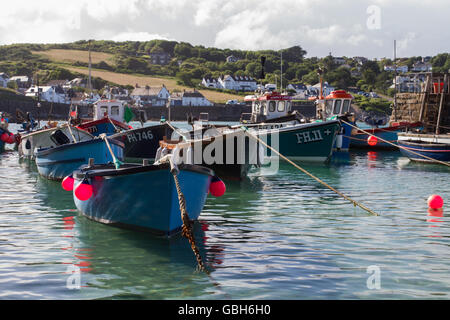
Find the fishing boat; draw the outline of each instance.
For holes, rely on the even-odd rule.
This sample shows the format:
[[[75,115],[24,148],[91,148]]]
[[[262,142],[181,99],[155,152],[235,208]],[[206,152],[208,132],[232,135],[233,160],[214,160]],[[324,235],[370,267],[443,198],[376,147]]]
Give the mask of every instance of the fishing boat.
[[[376,150],[395,150],[399,148],[391,144],[397,144],[398,136],[401,132],[405,132],[413,128],[418,128],[423,124],[420,122],[391,122],[390,126],[383,127],[379,128],[357,129],[353,129],[350,137],[350,148],[368,148]],[[371,145],[367,142],[370,135],[368,133],[375,136],[377,138],[376,143]],[[389,144],[381,140],[383,140],[390,142]]]
[[[39,174],[48,179],[53,180],[61,180],[70,174],[84,164],[88,163],[89,158],[93,158],[96,163],[102,163],[115,162],[116,159],[123,160],[123,143],[106,137],[102,138],[98,137],[85,141],[71,143],[67,136],[64,142],[57,146],[37,149],[35,153],[35,159]],[[59,131],[58,135],[62,137],[63,133]]]
[[[110,135],[131,129],[131,127],[124,122],[126,117],[126,110],[122,102],[118,100],[109,100],[104,99],[96,101],[93,105],[93,117],[91,120],[79,119],[80,124],[77,127],[90,133],[95,136],[105,133],[105,134]],[[75,107],[70,113],[72,118],[78,118],[78,112]]]
[[[180,231],[183,224],[181,216],[179,199],[176,185],[170,163],[165,163],[149,165],[145,163],[141,164],[124,164],[118,169],[112,164],[85,166],[73,172],[73,195],[76,207],[83,215],[95,221],[109,225],[154,233],[159,235],[170,236]],[[195,165],[181,164],[176,167],[180,189],[185,199],[185,208],[191,221],[197,220],[204,206],[214,172],[207,168]],[[87,188],[86,192],[81,188]]]
[[[325,162],[329,160],[332,154],[334,145],[341,126],[339,120],[329,120],[309,122],[297,112],[291,110],[291,97],[285,94],[280,94],[276,92],[263,92],[246,98],[246,101],[252,101],[252,112],[249,119],[247,114],[242,114],[240,122],[253,134],[262,140],[267,141],[270,146],[291,160],[295,160],[317,162]],[[274,156],[269,149],[266,154],[269,158]]]
[[[18,150],[20,158],[25,158],[34,159],[35,157],[34,152],[39,149],[55,147],[61,144],[79,142],[92,140],[93,135],[86,131],[78,128],[68,123],[59,125],[56,124],[51,127],[46,127],[28,132],[25,131],[20,133],[20,142],[18,146]]]
[[[155,159],[156,153],[160,146],[158,142],[164,139],[164,137],[170,137],[174,131],[167,123],[163,123],[155,125],[132,129],[111,135],[111,138],[120,141],[124,144],[124,161],[131,162],[142,161],[142,159],[148,159],[150,160]]]
[[[340,151],[345,152],[349,150],[350,146],[350,139],[351,133],[355,124],[355,116],[351,112],[351,105],[353,96],[344,90],[335,90],[325,97],[322,96],[315,100],[317,113],[317,121],[330,120],[337,120],[340,122],[341,126],[339,133],[337,134],[336,141],[333,147],[333,151]]]
[[[444,162],[450,162],[450,135],[448,134],[437,135],[431,134],[403,133],[398,133],[398,145],[402,154],[410,159],[410,160],[420,162],[433,162],[433,159]]]

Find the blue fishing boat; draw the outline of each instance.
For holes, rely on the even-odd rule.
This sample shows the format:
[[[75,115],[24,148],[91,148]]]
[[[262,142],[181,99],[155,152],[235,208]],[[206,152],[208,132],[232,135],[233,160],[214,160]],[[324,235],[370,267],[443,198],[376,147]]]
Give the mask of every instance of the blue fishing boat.
[[[85,121],[79,124],[77,127],[88,132],[95,136],[105,133],[108,136],[113,134],[131,129],[130,126],[123,122],[126,117],[126,111],[122,102],[118,100],[98,100],[93,106],[93,116],[92,120]],[[71,112],[71,117],[75,118],[78,117],[78,112],[76,109]]]
[[[94,138],[90,140],[74,143],[69,142],[55,147],[37,149],[35,154],[37,167],[40,174],[45,177],[52,180],[61,180],[84,164],[88,163],[90,157],[97,163],[102,163],[115,162],[116,159],[123,160],[123,143],[109,138]],[[114,152],[115,160],[110,152]]]
[[[444,162],[450,162],[450,137],[446,135],[420,134],[408,133],[403,133],[398,135],[398,145],[402,154],[410,159],[410,160],[420,162],[433,162],[432,159]]]
[[[73,173],[73,185],[74,201],[77,208],[82,214],[90,219],[109,225],[154,233],[160,235],[169,236],[180,231],[183,224],[181,214],[178,194],[174,177],[171,171],[171,166],[167,163],[150,165],[146,164],[128,164],[123,164],[118,170],[113,164],[85,166]],[[197,220],[204,206],[214,172],[207,168],[195,165],[179,164],[177,177],[181,191],[184,196],[186,209],[190,220]],[[90,186],[91,194],[81,197],[78,188],[86,187],[86,185]]]

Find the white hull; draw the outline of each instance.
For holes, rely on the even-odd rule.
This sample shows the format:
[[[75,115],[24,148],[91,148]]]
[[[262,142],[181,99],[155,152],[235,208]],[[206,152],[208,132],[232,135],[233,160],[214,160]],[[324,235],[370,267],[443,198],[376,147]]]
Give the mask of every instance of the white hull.
[[[20,157],[34,158],[34,152],[36,148],[44,148],[53,147],[57,146],[50,137],[52,133],[59,129],[69,138],[71,142],[74,142],[68,126],[64,124],[64,126],[41,130],[37,131],[21,136],[21,141],[18,147],[18,150]],[[77,142],[90,140],[94,137],[86,131],[73,127],[70,128]]]

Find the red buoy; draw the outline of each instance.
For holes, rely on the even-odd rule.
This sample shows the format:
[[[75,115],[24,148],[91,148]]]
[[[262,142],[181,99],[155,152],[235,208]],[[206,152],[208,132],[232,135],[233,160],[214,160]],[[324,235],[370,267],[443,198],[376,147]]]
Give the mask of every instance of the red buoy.
[[[82,183],[81,183],[75,188],[74,193],[77,199],[84,201],[88,200],[92,195],[93,193],[93,188],[91,184],[86,180],[83,180]]]
[[[368,144],[371,146],[375,146],[377,144],[378,140],[376,136],[369,136],[367,140]]]
[[[213,177],[209,187],[209,191],[213,196],[218,197],[222,196],[225,192],[226,191],[226,187],[223,181],[217,177]]]
[[[427,203],[429,207],[429,208],[434,209],[439,209],[443,207],[443,200],[441,196],[437,195],[432,195],[428,197]]]
[[[70,176],[67,176],[63,179],[61,184],[63,189],[67,191],[72,191],[73,189],[74,184],[74,180],[73,175],[68,175]]]
[[[9,136],[8,133],[4,132],[4,133],[0,135],[0,140],[4,142],[7,142],[9,140]]]

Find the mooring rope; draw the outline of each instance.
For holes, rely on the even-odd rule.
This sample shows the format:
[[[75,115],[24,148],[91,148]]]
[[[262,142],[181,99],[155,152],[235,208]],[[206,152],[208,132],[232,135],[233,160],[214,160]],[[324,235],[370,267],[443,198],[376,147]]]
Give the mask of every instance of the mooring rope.
[[[178,196],[180,210],[182,223],[183,223],[182,228],[182,236],[188,239],[195,256],[198,264],[198,268],[208,274],[210,273],[206,268],[204,264],[198,248],[196,244],[192,228],[193,223],[190,219],[186,209],[186,203],[185,198],[180,187],[178,179],[178,168],[175,168],[171,158],[169,161],[171,166],[171,172],[173,176]]]
[[[173,126],[169,121],[165,121],[165,123],[167,123],[172,130],[173,130],[181,136],[184,141],[187,141],[188,140],[183,134],[180,130]]]
[[[446,162],[435,159],[419,153],[413,151],[408,148],[395,144],[384,139],[374,135],[347,122],[343,120],[341,120],[342,122],[367,134],[371,136],[373,136],[380,140],[384,142],[392,145],[401,149],[403,149],[409,152],[414,154],[432,161],[437,163],[445,165],[449,167],[450,167],[450,163],[446,163]]]
[[[263,145],[265,146],[295,167],[310,177],[317,181],[331,190],[341,196],[345,199],[351,202],[354,206],[358,206],[364,210],[375,216],[376,216],[380,215],[358,202],[345,195],[339,191],[329,185],[317,177],[313,175],[292,161],[270,146],[262,140],[248,131],[248,128],[247,128],[243,126],[242,127],[247,134],[252,138],[259,142]]]

